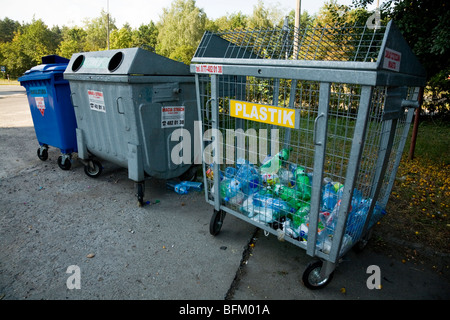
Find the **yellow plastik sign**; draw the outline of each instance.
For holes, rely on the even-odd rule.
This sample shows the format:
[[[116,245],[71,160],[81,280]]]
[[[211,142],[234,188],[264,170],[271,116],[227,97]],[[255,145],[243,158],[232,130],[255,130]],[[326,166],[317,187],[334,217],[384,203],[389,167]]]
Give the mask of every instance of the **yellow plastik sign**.
[[[267,105],[253,103],[244,101],[230,100],[230,116],[243,119],[265,123],[285,127],[299,129],[299,109],[291,109]]]

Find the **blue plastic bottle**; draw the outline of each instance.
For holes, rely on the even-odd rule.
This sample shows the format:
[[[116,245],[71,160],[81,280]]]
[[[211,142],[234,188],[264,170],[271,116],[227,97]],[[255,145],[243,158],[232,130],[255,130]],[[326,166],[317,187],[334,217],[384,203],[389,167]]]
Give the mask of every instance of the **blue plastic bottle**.
[[[323,190],[322,199],[322,209],[327,210],[333,210],[337,202],[337,198],[334,187],[333,186],[331,182],[329,182],[324,186]]]

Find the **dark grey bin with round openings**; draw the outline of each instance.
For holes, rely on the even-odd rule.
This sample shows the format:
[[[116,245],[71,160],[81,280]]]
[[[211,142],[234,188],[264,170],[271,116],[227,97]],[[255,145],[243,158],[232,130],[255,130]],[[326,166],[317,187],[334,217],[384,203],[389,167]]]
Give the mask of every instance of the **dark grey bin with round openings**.
[[[97,158],[128,168],[129,179],[135,181],[139,204],[143,205],[144,183],[145,177],[153,177],[161,179],[169,179],[180,176],[187,179],[195,173],[194,152],[187,147],[182,150],[182,159],[176,154],[172,160],[172,151],[188,135],[194,137],[195,122],[198,118],[195,90],[195,80],[187,65],[161,56],[152,52],[139,48],[77,53],[73,55],[63,77],[69,80],[72,100],[78,125],[77,132],[78,155],[85,165],[85,173],[93,178],[101,174],[102,167]]]

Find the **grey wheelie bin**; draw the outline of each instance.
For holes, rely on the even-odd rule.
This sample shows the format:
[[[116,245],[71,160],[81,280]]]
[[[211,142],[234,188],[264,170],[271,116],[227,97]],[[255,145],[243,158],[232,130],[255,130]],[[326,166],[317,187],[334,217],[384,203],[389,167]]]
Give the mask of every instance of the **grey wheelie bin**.
[[[196,101],[194,76],[189,72],[189,66],[140,48],[125,49],[78,53],[73,55],[63,77],[69,80],[72,100],[78,125],[77,132],[78,156],[85,166],[85,173],[91,177],[99,177],[103,167],[98,159],[102,159],[128,169],[128,177],[135,182],[135,187],[139,205],[143,204],[145,177],[152,177],[162,179],[168,179],[179,177],[186,179],[195,172],[194,153],[187,150],[190,145],[183,149],[182,154],[176,152],[179,143],[190,141],[187,136],[194,136],[194,123],[198,118]]]

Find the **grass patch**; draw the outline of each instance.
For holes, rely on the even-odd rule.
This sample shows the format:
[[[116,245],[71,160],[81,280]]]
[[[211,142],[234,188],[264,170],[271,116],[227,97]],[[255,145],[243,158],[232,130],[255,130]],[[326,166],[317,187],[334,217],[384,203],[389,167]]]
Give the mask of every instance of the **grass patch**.
[[[397,176],[387,207],[388,214],[382,219],[377,227],[381,234],[387,234],[410,243],[419,244],[419,247],[426,248],[435,252],[450,254],[450,247],[448,243],[450,235],[450,126],[448,122],[440,121],[436,122],[428,119],[421,122],[419,127],[414,156],[413,160],[409,160],[409,152],[411,133],[407,142]]]
[[[20,85],[20,82],[15,79],[8,80],[6,79],[0,79],[0,85]]]

